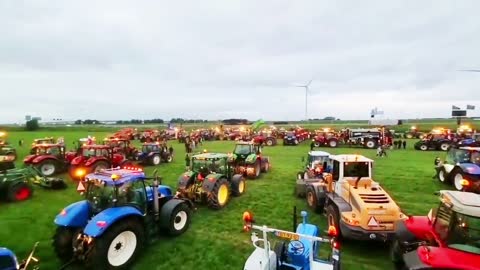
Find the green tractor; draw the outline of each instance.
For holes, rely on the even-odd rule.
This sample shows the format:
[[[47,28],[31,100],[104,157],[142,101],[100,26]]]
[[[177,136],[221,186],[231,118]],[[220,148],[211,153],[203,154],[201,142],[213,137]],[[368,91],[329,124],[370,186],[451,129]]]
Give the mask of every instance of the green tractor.
[[[270,167],[270,162],[269,157],[262,156],[261,151],[261,145],[250,142],[237,142],[234,151],[229,160],[232,166],[234,167],[235,173],[243,175],[251,179],[255,179],[259,177],[261,172],[265,173],[269,171]]]
[[[63,179],[59,178],[44,177],[35,167],[15,168],[12,162],[8,167],[10,169],[0,169],[0,200],[11,202],[14,202],[27,200],[33,196],[33,185],[37,185],[44,188],[55,189],[63,189],[67,187]]]
[[[227,154],[215,153],[203,153],[192,156],[189,170],[181,175],[178,180],[177,197],[189,199],[194,202],[207,204],[209,208],[217,210],[222,208],[229,202],[230,195],[239,196],[245,192],[246,188],[246,182],[242,174],[235,174],[235,170],[228,162],[229,157]]]

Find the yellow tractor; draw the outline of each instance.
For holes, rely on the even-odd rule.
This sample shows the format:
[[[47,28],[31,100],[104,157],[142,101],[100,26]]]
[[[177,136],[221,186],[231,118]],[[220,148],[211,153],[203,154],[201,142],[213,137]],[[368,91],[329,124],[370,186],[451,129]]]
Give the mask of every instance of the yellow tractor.
[[[384,241],[391,240],[395,234],[395,221],[407,218],[402,212],[400,208],[385,190],[376,182],[372,178],[372,168],[373,160],[360,155],[333,155],[329,157],[332,165],[332,173],[324,173],[322,181],[311,183],[306,187],[306,196],[308,205],[317,212],[325,212],[329,226],[333,226],[337,231],[338,235],[344,238],[360,240],[379,240]]]

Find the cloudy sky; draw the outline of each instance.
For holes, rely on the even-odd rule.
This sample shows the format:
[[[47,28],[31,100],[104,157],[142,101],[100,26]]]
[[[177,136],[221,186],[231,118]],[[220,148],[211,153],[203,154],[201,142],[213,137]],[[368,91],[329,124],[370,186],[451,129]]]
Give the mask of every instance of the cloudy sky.
[[[129,1],[1,0],[0,5],[0,87],[2,95],[1,123],[23,120],[26,113],[48,118],[79,119],[91,118],[104,120],[159,117],[165,119],[175,117],[217,119],[235,117],[276,120],[299,120],[304,118],[304,89],[293,86],[313,80],[310,87],[309,118],[318,118],[331,115],[344,119],[367,119],[372,108],[376,106],[390,118],[448,117],[452,103],[462,107],[468,104],[480,106],[480,73],[456,71],[460,69],[480,69],[480,1],[393,1],[251,0]]]

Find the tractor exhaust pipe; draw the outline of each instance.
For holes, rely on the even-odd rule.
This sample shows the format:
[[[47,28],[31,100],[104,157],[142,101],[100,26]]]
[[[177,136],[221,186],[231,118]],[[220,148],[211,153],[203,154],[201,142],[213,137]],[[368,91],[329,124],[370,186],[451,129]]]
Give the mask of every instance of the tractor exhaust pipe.
[[[294,206],[293,211],[293,230],[291,231],[296,232],[297,222],[297,210],[296,206]]]
[[[159,183],[157,175],[158,172],[157,169],[155,169],[153,175],[154,180],[153,183],[153,194],[154,216],[156,221],[158,221],[159,217],[159,200],[158,189]]]

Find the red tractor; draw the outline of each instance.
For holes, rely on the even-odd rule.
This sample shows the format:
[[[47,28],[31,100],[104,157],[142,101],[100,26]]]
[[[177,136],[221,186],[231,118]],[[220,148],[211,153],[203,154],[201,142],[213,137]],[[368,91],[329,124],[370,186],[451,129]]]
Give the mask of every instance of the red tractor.
[[[316,131],[316,135],[312,138],[315,147],[326,146],[333,148],[337,147],[339,143],[338,133],[334,130],[329,128],[324,128],[321,130]]]
[[[469,270],[480,269],[480,195],[468,192],[444,190],[439,192],[441,202],[437,210],[430,210],[429,216],[411,216],[407,219],[397,221],[395,225],[396,231],[396,236],[391,246],[391,258],[396,267],[400,269],[458,269]]]
[[[107,145],[85,145],[81,147],[80,154],[71,161],[69,173],[72,179],[79,179],[88,173],[97,172],[103,169],[114,167],[129,166],[133,164],[130,161],[126,159],[124,155],[119,153],[114,153],[113,148]]]
[[[65,146],[62,144],[48,144],[42,143],[32,147],[31,154],[24,158],[24,164],[27,165],[36,167],[44,176],[49,177],[59,173],[66,172],[70,163],[76,156],[76,152],[66,152]]]
[[[269,146],[273,146],[277,144],[277,140],[276,136],[273,132],[269,131],[262,131],[252,137],[254,143],[257,144]]]
[[[139,133],[137,129],[131,128],[123,128],[115,133],[113,136],[115,137],[122,138],[126,138],[130,140],[133,140],[138,138],[139,137]]]
[[[302,142],[308,139],[309,139],[310,135],[309,131],[306,129],[299,127],[298,127],[293,130],[293,131],[295,135],[299,142]]]
[[[146,129],[148,130],[144,130],[140,137],[140,141],[143,142],[153,142],[157,141],[161,138],[161,134],[159,130],[153,129]]]
[[[131,144],[129,139],[116,137],[110,137],[104,139],[104,145],[107,145],[113,148],[113,152],[116,153],[123,154],[126,158],[127,159],[131,160],[135,160],[138,154],[138,149]]]

